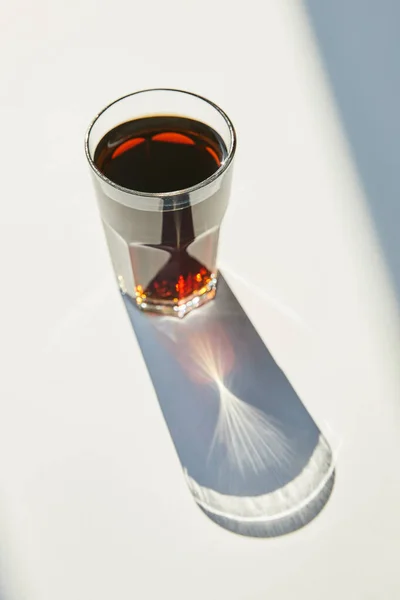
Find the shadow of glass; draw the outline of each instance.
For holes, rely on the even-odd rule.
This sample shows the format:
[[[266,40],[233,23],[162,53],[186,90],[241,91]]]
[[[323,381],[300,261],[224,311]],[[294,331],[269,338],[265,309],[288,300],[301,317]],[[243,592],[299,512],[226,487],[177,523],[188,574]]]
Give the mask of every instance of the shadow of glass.
[[[362,0],[322,2],[318,0],[303,0],[315,33],[320,51],[334,94],[347,137],[350,143],[358,172],[362,181],[367,200],[396,290],[398,303],[400,303],[400,256],[398,238],[398,226],[400,219],[400,122],[398,117],[400,100],[400,70],[397,65],[400,51],[400,37],[398,31],[400,15],[400,3],[392,0],[373,3]]]
[[[276,363],[222,276],[220,274],[217,298],[182,321],[176,318],[155,316],[140,312],[126,295],[124,301],[141,349],[190,490],[196,502],[209,517],[227,529],[243,535],[266,537],[282,535],[304,526],[318,514],[329,498],[334,482],[334,467],[331,449],[281,370]]]

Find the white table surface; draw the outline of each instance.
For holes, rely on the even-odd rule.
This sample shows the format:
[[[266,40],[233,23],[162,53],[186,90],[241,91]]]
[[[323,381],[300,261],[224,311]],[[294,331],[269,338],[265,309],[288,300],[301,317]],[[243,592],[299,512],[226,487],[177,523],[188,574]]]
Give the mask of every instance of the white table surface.
[[[0,582],[5,597],[33,600],[230,599],[388,600],[400,598],[398,559],[400,548],[400,421],[398,309],[391,282],[305,13],[299,2],[250,2],[243,6],[227,2],[174,0],[147,2],[118,0],[114,3],[17,1],[4,6],[1,30],[1,135],[2,195],[0,219],[1,269]],[[94,114],[111,100],[136,89],[158,86],[186,88],[211,98],[225,109],[237,127],[239,142],[231,204],[224,223],[220,261],[229,282],[267,344],[333,448],[338,450],[336,484],[326,508],[307,527],[285,537],[260,540],[233,535],[214,524],[198,510],[187,488],[142,357],[114,283],[83,150],[83,132]]]

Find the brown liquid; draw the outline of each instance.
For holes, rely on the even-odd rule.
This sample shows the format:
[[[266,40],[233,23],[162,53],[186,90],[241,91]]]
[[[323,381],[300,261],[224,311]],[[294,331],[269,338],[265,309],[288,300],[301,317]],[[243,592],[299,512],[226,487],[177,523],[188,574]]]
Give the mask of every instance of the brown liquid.
[[[97,146],[94,157],[95,164],[104,175],[118,185],[135,191],[151,193],[163,193],[187,189],[203,181],[215,173],[226,155],[226,148],[222,139],[214,130],[202,123],[187,118],[167,116],[154,116],[130,121],[116,127],[106,134]],[[143,301],[156,303],[179,301],[203,292],[214,275],[186,251],[195,239],[192,206],[188,203],[186,207],[174,211],[171,198],[167,197],[163,200],[165,210],[162,214],[162,230],[160,243],[145,245],[169,252],[170,259],[155,275],[147,285],[142,286],[140,281],[136,281],[136,295],[139,303]],[[147,226],[151,226],[150,220],[158,218],[158,213],[146,212]]]
[[[180,117],[157,116],[134,120],[118,126],[105,135],[96,148],[94,159],[95,164],[110,180],[128,189],[151,193],[172,192],[188,188],[205,180],[217,170],[225,153],[225,146],[219,135],[209,127],[197,121]]]

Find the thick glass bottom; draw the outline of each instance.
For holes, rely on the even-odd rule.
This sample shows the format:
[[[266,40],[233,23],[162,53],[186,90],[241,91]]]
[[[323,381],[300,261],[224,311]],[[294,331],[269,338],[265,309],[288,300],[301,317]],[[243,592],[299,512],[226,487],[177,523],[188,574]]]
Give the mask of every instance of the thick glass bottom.
[[[216,295],[217,281],[217,276],[213,274],[211,278],[205,286],[191,295],[176,302],[172,302],[163,300],[149,299],[143,300],[139,295],[134,299],[138,308],[142,311],[156,313],[161,315],[172,316],[182,318],[195,309],[203,305],[213,299]]]

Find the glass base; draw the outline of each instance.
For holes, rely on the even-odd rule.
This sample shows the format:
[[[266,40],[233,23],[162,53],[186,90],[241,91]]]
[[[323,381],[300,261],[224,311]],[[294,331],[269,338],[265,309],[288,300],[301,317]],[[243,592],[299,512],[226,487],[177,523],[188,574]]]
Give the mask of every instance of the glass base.
[[[214,298],[216,294],[217,282],[216,276],[213,276],[204,288],[188,297],[175,302],[147,299],[144,301],[139,297],[133,299],[140,310],[147,312],[157,313],[157,314],[182,318],[195,309],[203,305]]]

